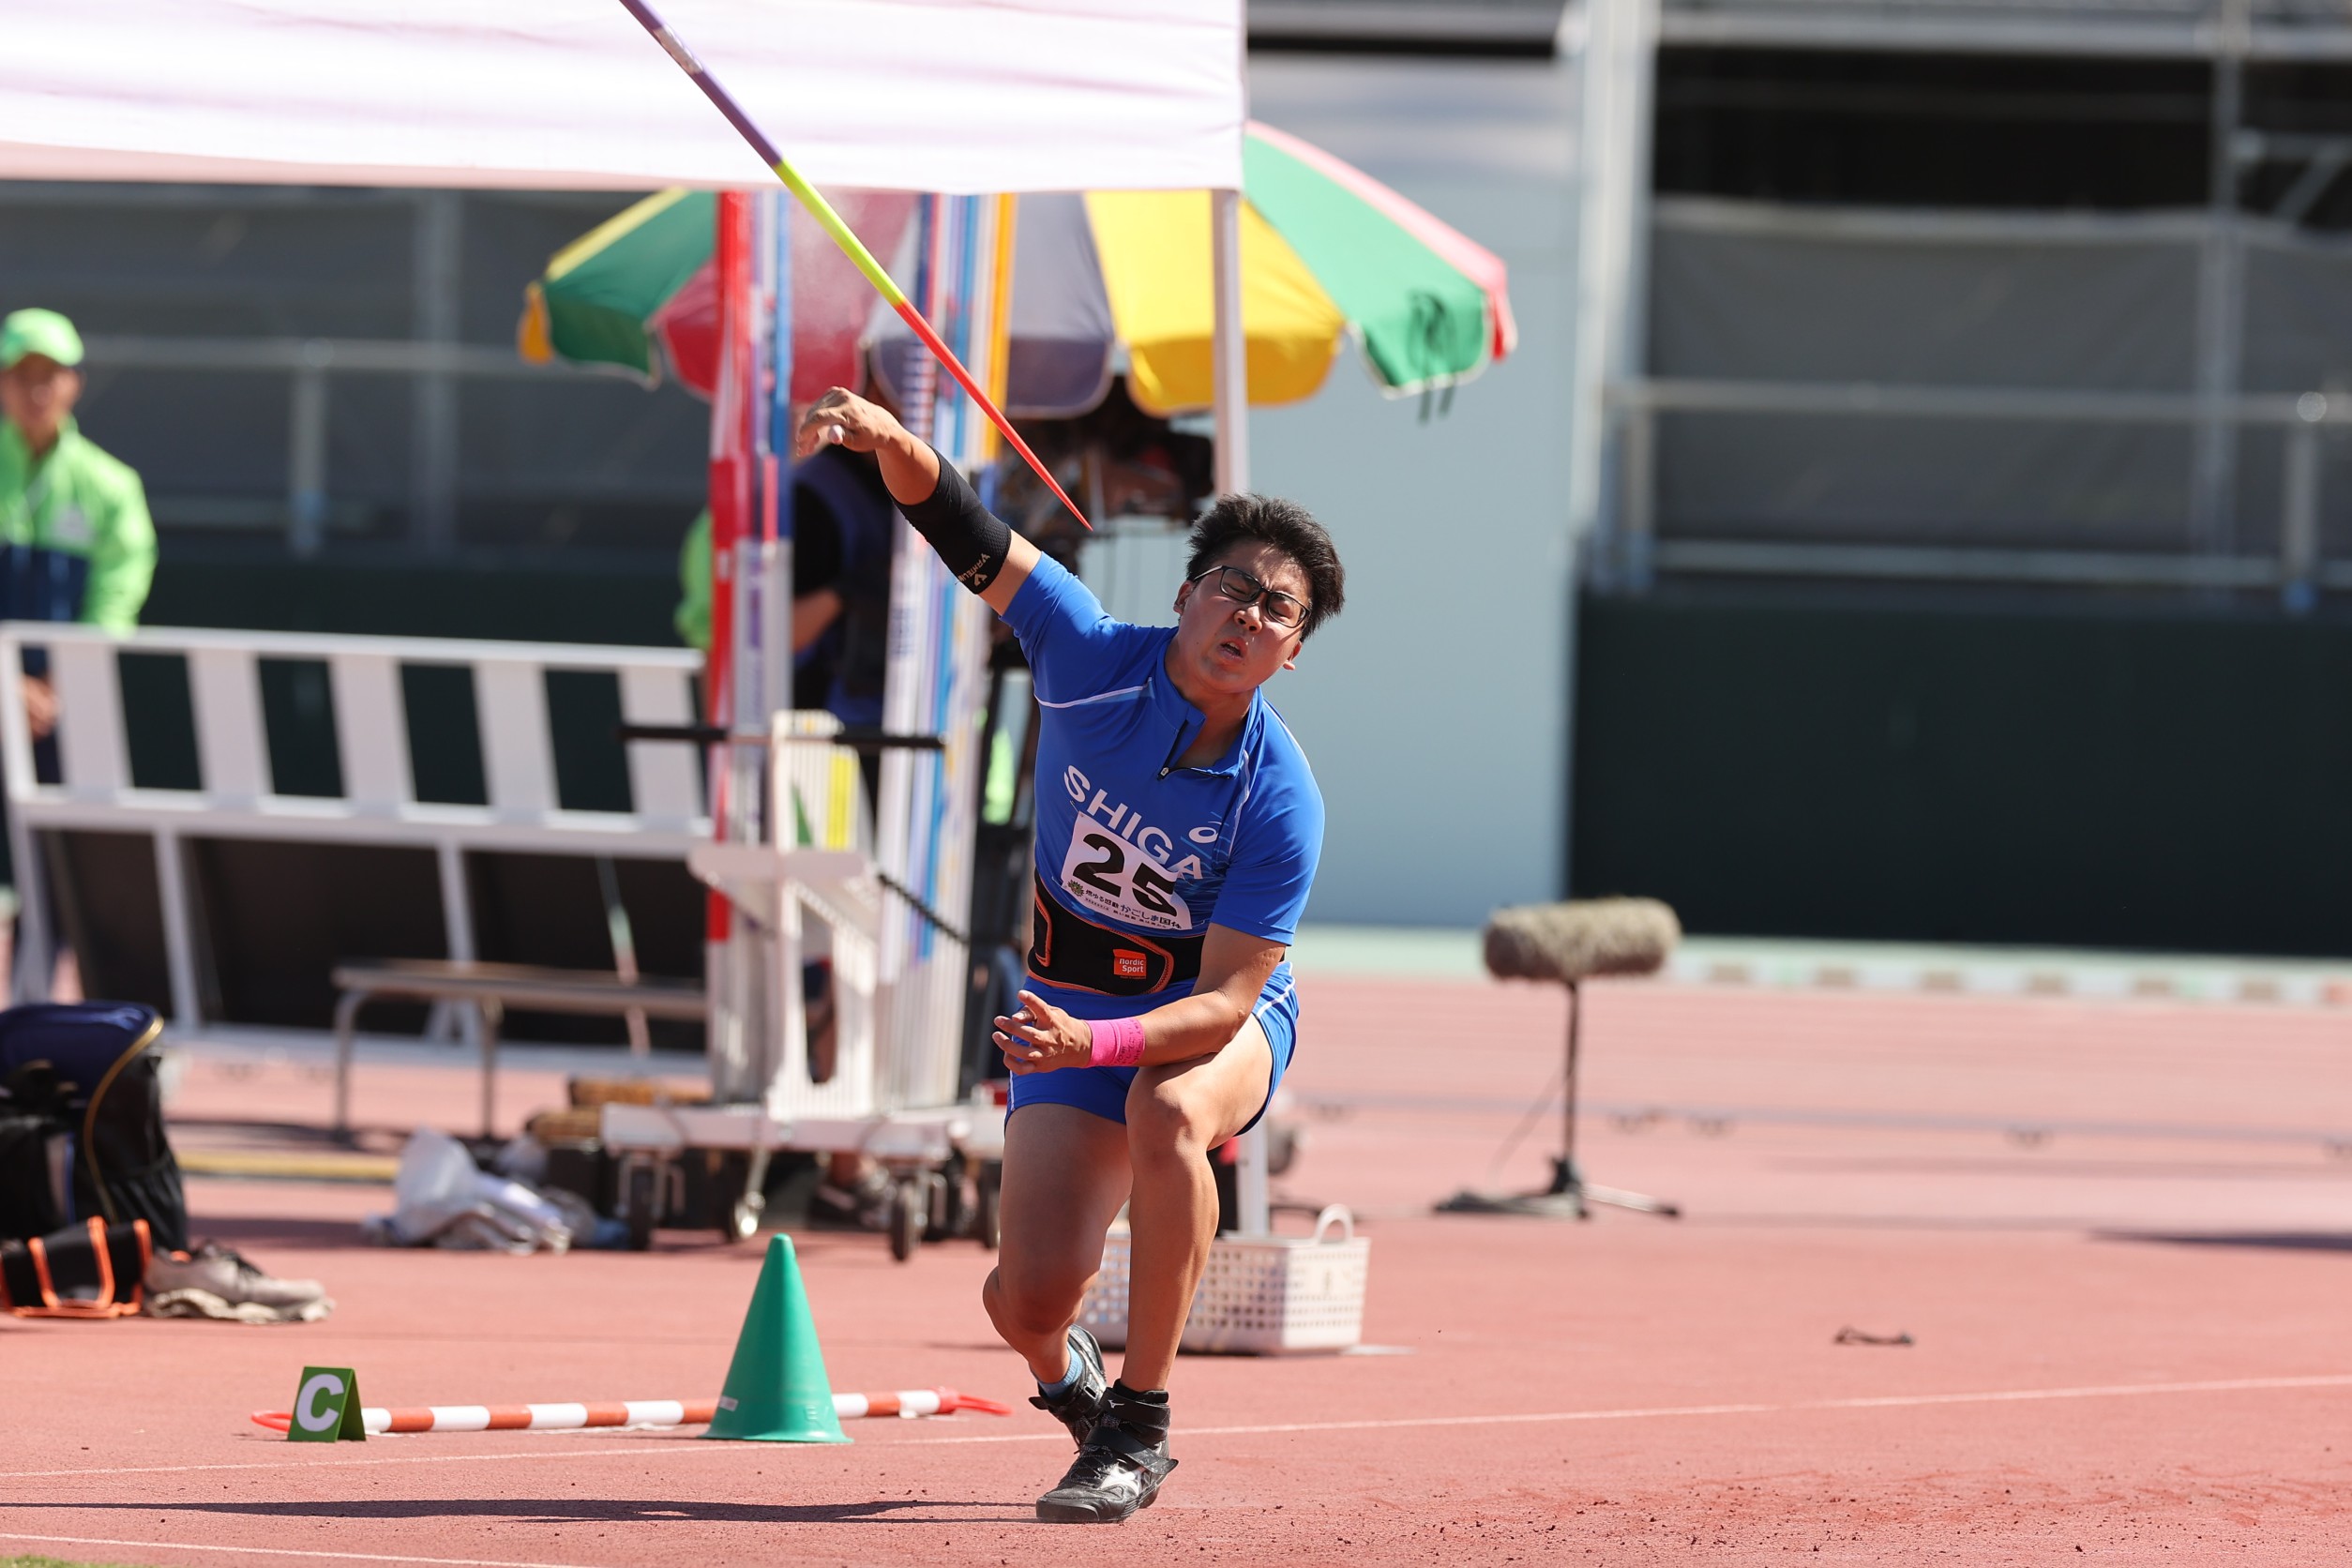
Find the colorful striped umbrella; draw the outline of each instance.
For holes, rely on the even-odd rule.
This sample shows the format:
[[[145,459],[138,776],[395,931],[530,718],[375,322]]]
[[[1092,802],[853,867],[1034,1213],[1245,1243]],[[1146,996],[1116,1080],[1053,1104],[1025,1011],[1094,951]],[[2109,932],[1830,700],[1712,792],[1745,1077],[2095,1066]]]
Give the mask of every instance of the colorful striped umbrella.
[[[625,368],[650,382],[658,379],[664,364],[681,383],[707,399],[716,379],[717,299],[714,249],[716,201],[713,192],[672,189],[637,203],[555,253],[541,278],[529,285],[517,339],[523,357],[538,364],[560,359]],[[855,267],[812,221],[796,213],[791,228],[793,289],[793,398],[807,401],[831,385],[856,382],[859,345],[875,296]],[[847,219],[887,254],[910,227],[915,198],[901,192],[840,192],[833,200]]]
[[[1255,122],[1245,140],[1242,248],[1250,401],[1260,406],[1300,401],[1319,388],[1344,340],[1355,339],[1376,382],[1397,396],[1462,384],[1511,352],[1516,342],[1503,262],[1430,214],[1328,153]],[[1018,198],[1006,410],[1018,417],[1075,417],[1101,401],[1123,349],[1131,396],[1148,411],[1164,415],[1210,407],[1213,321],[1209,199],[1205,192],[1098,192]],[[525,355],[622,365],[652,375],[656,339],[682,381],[706,387],[714,296],[704,279],[712,234],[707,197],[671,191],[644,202],[561,251],[532,289],[520,336]],[[820,234],[794,214],[795,398],[852,378],[841,352],[848,321],[862,325],[877,376],[895,398],[920,347],[894,313],[876,307]],[[845,218],[878,253],[890,254],[907,232],[907,198],[877,194],[838,199]]]

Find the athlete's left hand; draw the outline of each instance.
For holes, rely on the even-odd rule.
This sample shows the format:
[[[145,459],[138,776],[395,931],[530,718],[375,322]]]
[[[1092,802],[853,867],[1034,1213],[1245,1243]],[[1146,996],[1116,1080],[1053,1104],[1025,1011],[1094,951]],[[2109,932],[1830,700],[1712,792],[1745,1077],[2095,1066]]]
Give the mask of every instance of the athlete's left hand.
[[[1092,1064],[1092,1031],[1089,1025],[1025,989],[1018,994],[1023,1006],[1013,1016],[995,1018],[993,1040],[1010,1072],[1018,1076]]]
[[[837,385],[824,392],[804,414],[795,436],[794,456],[804,460],[827,445],[838,445],[855,452],[869,453],[908,438],[902,424],[886,410]]]

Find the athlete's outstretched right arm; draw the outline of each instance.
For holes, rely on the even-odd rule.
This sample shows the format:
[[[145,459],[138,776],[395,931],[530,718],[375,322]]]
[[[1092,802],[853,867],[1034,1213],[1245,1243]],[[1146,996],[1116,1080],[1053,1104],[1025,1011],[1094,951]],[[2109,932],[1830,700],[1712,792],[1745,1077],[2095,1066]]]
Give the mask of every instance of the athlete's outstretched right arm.
[[[797,456],[805,458],[829,444],[877,456],[883,483],[910,522],[930,542],[951,571],[1002,616],[1039,559],[1035,547],[987,510],[959,474],[942,462],[930,445],[913,436],[887,411],[837,386],[828,391],[810,407],[800,425],[795,445]]]

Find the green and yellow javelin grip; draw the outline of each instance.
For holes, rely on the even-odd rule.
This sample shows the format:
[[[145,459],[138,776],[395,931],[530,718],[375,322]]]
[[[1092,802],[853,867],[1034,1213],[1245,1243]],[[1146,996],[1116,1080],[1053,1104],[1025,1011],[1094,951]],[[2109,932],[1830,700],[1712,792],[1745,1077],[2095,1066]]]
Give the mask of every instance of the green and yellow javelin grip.
[[[1065,508],[1091,531],[1091,524],[980,385],[821,193],[804,178],[685,44],[660,20],[642,0],[620,1],[691,79],[934,355]]]

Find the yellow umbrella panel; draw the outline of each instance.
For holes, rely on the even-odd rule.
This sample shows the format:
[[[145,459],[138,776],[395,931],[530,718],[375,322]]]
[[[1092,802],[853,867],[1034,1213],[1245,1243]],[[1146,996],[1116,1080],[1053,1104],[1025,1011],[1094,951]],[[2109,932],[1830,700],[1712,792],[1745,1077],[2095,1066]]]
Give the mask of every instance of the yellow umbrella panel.
[[[1211,254],[1211,204],[1207,192],[1093,192],[1084,197],[1115,330],[1128,351],[1130,394],[1143,410],[1160,415],[1208,408],[1213,401],[1214,299],[1211,275],[1202,261]],[[1251,206],[1243,204],[1241,239],[1249,402],[1260,406],[1295,402],[1312,395],[1325,380],[1348,327],[1347,318],[1289,244]]]

